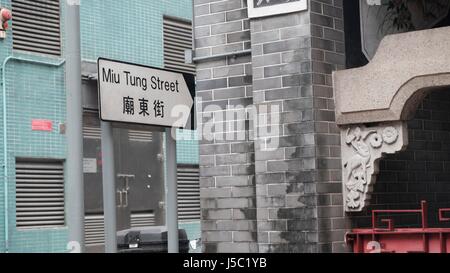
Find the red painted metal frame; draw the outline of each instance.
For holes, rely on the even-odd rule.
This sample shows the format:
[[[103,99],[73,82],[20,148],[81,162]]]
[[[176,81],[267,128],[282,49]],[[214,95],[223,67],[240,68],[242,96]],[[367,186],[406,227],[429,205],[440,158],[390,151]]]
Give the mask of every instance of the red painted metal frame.
[[[450,228],[428,228],[428,206],[426,201],[421,201],[421,209],[395,210],[372,210],[372,228],[366,229],[353,229],[352,232],[346,234],[346,240],[347,244],[351,245],[355,253],[440,253],[447,253],[450,248],[450,240],[446,240],[450,235]],[[377,214],[388,213],[394,214],[409,213],[416,213],[421,215],[421,228],[395,228],[393,219],[385,218],[380,219],[380,221],[387,224],[387,228],[383,228],[377,227]],[[444,213],[450,212],[450,208],[441,208],[439,211],[439,221],[443,222],[450,221],[450,217],[444,217]]]

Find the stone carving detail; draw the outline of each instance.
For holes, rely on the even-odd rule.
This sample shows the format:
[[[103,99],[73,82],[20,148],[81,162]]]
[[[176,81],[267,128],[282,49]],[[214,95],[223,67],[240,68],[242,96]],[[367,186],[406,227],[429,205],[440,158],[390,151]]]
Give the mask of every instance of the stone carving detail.
[[[384,154],[397,152],[403,149],[407,144],[407,137],[406,124],[401,122],[393,122],[373,127],[366,127],[362,125],[355,125],[345,128],[341,128],[342,149],[344,202],[346,211],[361,211],[369,200],[372,187],[375,180],[375,176],[378,171],[378,162]]]

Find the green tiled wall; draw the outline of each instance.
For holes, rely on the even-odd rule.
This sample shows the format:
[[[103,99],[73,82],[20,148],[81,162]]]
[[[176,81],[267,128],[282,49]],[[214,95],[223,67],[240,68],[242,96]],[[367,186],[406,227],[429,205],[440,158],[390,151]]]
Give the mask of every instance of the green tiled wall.
[[[177,162],[183,164],[197,165],[199,162],[199,156],[198,139],[196,131],[184,130],[177,130]]]
[[[179,223],[179,227],[180,229],[184,229],[186,232],[189,240],[193,240],[201,238],[201,226],[200,221],[195,221],[191,222],[183,222]],[[201,253],[201,245],[199,245],[196,250],[190,249],[190,253]]]
[[[64,78],[64,65],[59,67],[54,66],[10,61],[6,70],[8,145],[8,161],[9,227],[10,231],[9,252],[64,252],[68,238],[67,228],[23,230],[17,230],[15,226],[15,182],[14,173],[16,157],[32,157],[66,159],[66,144],[64,135],[59,133],[59,123],[65,122],[66,108]],[[162,32],[162,17],[166,15],[190,19],[192,15],[192,0],[165,0],[157,1],[139,0],[121,1],[105,0],[99,1],[83,0],[81,6],[82,59],[87,60],[96,60],[99,56],[159,67],[163,67]],[[19,56],[51,63],[58,63],[58,58],[12,51],[12,34],[9,30],[7,39],[0,41],[0,63],[10,55]],[[179,159],[185,163],[198,163],[197,147],[195,142],[179,142]],[[3,185],[4,173],[2,173],[0,188],[0,252],[5,251],[4,234],[5,230],[4,215],[4,190]],[[53,132],[31,132],[31,119],[47,119],[53,121]],[[0,144],[0,164],[3,165],[4,146]],[[9,0],[0,0],[0,6],[11,7]],[[3,143],[3,134],[0,133],[0,143]],[[3,125],[0,121],[0,132],[3,132]],[[184,151],[190,155],[185,156]],[[0,95],[0,107],[2,102]]]
[[[61,58],[12,51],[12,33],[8,31],[6,40],[0,40],[0,56],[1,64],[9,56],[34,60],[48,64],[34,64],[13,59],[8,62],[5,70],[6,82],[1,84],[6,86],[7,138],[7,184],[9,215],[9,252],[61,252],[65,250],[68,236],[66,227],[49,229],[16,230],[15,203],[15,157],[65,159],[66,149],[65,137],[59,133],[59,124],[65,121],[65,95],[64,66],[53,65],[60,62]],[[5,190],[3,186],[5,179],[3,168],[1,175],[0,197],[0,252],[6,251],[5,246],[4,196]],[[39,132],[31,130],[31,123],[33,119],[45,119],[53,121],[53,132]],[[3,110],[1,106],[0,121],[1,142],[0,155],[0,165],[4,165],[3,157],[5,152],[3,145]],[[0,4],[9,8],[11,7],[9,1],[2,0]],[[0,102],[2,106],[4,101],[1,97]]]
[[[81,21],[82,57],[87,60],[95,60],[99,57],[103,57],[132,62],[158,67],[163,67],[163,23],[162,19],[164,14],[165,15],[188,19],[192,19],[192,0],[133,0],[127,1],[105,0],[100,1],[84,0],[81,6]]]

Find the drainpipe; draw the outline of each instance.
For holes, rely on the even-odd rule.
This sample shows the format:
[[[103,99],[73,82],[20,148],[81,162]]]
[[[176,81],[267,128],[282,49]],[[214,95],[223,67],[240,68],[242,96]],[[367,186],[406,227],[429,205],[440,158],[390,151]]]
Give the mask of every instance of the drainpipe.
[[[64,64],[66,60],[59,60],[59,62],[43,61],[30,59],[23,57],[9,56],[3,61],[2,70],[2,91],[3,113],[3,145],[4,157],[3,159],[4,183],[3,187],[4,191],[4,214],[5,232],[4,236],[5,242],[5,252],[7,253],[9,250],[9,210],[8,179],[8,157],[7,153],[8,149],[7,136],[7,112],[6,108],[7,106],[6,99],[7,101],[6,86],[6,67],[9,62],[13,60],[29,63],[39,64],[49,66],[53,66],[58,67]]]

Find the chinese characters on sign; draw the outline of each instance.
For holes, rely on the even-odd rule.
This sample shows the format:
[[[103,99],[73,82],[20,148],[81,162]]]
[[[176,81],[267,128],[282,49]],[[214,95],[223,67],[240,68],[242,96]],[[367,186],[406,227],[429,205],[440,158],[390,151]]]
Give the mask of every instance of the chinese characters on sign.
[[[156,100],[155,99],[154,104],[155,117],[159,117],[163,118],[164,116],[164,102],[162,101]]]
[[[134,106],[134,98],[127,96],[128,97],[123,97],[123,113],[129,115],[135,115]],[[154,117],[164,118],[164,101],[156,100],[155,99],[153,103],[154,107]],[[139,111],[138,115],[142,115],[143,117],[150,116],[150,115],[148,107],[148,100],[144,98],[138,99],[139,103]]]
[[[183,74],[149,67],[125,63],[103,59],[98,60],[100,111],[101,120],[164,126],[167,127],[184,127],[187,122],[193,102],[190,92]]]
[[[150,115],[148,111],[148,100],[144,98],[140,99],[139,98],[140,106],[140,110],[139,114],[145,116],[143,117],[148,116]]]
[[[123,98],[123,111],[124,115],[125,113],[130,115],[134,115],[134,99],[128,96]]]
[[[307,8],[307,0],[247,0],[248,8],[248,13],[250,18],[260,17],[288,13],[306,10]]]

